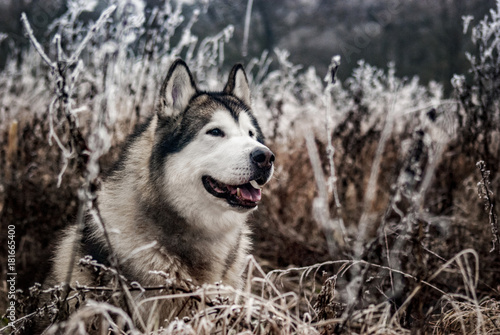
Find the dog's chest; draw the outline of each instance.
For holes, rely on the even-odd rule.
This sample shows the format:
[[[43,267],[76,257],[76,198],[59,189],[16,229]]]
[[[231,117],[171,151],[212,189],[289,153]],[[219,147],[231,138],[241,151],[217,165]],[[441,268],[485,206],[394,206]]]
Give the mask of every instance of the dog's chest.
[[[241,243],[242,235],[241,229],[236,229],[225,234],[217,236],[217,238],[201,238],[191,243],[185,245],[192,247],[184,249],[184,252],[179,254],[182,263],[186,265],[188,272],[196,283],[213,283],[222,281],[224,284],[226,276],[231,268],[235,265],[236,261],[241,257],[242,249]]]

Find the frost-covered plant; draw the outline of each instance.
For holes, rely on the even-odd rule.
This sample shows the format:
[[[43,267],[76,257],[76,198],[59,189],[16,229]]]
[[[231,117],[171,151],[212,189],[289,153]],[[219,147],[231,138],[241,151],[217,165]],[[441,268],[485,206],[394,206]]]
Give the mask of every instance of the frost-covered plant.
[[[330,98],[324,100],[325,88],[321,75],[317,74],[315,68],[311,67],[305,71],[301,71],[301,67],[288,62],[288,52],[279,50],[275,50],[277,61],[279,65],[278,69],[269,73],[262,82],[257,83],[254,101],[256,110],[260,117],[266,121],[265,131],[267,136],[274,140],[278,139],[281,145],[285,145],[296,138],[297,133],[301,134],[310,129],[315,129],[316,135],[326,140],[323,130],[325,125],[324,110],[331,107],[328,117],[334,128],[345,120],[347,115],[358,105],[365,106],[368,111],[359,131],[365,133],[367,129],[374,128],[380,129],[387,112],[392,110],[397,121],[395,130],[400,133],[406,130],[405,126],[411,120],[425,112],[440,105],[443,101],[443,91],[440,84],[431,82],[427,87],[419,84],[418,77],[414,77],[410,81],[397,78],[395,74],[395,66],[390,63],[388,72],[369,65],[361,61],[351,77],[343,84],[339,82],[330,93]]]
[[[498,91],[499,1],[497,10],[473,29],[474,42],[478,45],[479,56],[470,56],[474,80],[471,86],[459,75],[454,81],[462,106],[456,114],[457,101],[444,99],[440,84],[421,85],[417,78],[401,79],[396,76],[396,63],[383,70],[361,61],[347,81],[334,83],[330,71],[325,82],[323,73],[291,63],[285,50],[266,52],[246,65],[253,92],[253,108],[274,151],[278,153],[276,181],[271,183],[260,211],[255,214],[259,225],[255,232],[266,237],[255,249],[262,259],[300,265],[312,259],[319,265],[271,271],[267,277],[255,262],[249,265],[247,290],[238,292],[218,286],[206,286],[178,292],[172,286],[145,288],[138,283],[129,283],[113,268],[107,269],[121,286],[117,289],[85,287],[32,290],[55,298],[53,307],[59,308],[66,289],[70,299],[81,300],[96,292],[101,300],[84,305],[69,323],[58,323],[52,330],[80,331],[94,317],[101,317],[104,329],[119,332],[124,325],[137,332],[127,311],[112,305],[107,293],[126,296],[130,290],[166,290],[171,293],[151,299],[186,299],[197,302],[192,319],[175,320],[162,332],[167,334],[218,331],[225,333],[339,333],[353,331],[357,333],[409,333],[413,316],[425,311],[430,314],[440,299],[453,311],[476,311],[478,326],[485,327],[476,293],[479,273],[477,252],[463,249],[461,222],[454,210],[466,216],[474,205],[463,191],[454,187],[466,183],[439,165],[464,155],[454,145],[472,124],[471,142],[481,138],[482,133],[491,144],[498,128]],[[25,154],[7,155],[13,166],[13,157],[19,157],[17,176],[9,180],[7,196],[15,195],[16,182],[24,185],[30,172],[49,164],[40,160],[49,156],[55,174],[44,174],[40,182],[70,184],[71,196],[79,195],[79,223],[85,207],[99,220],[99,213],[93,202],[102,162],[108,163],[119,150],[109,150],[120,144],[136,123],[153,112],[157,89],[170,63],[179,56],[185,59],[204,89],[215,89],[220,81],[225,43],[232,37],[232,25],[211,37],[197,38],[191,29],[202,12],[197,10],[187,14],[180,3],[166,1],[163,6],[147,12],[144,0],[111,1],[96,22],[82,20],[82,13],[96,10],[98,1],[68,0],[68,11],[49,26],[50,43],[22,52],[20,60],[11,59],[0,75],[0,143],[5,143],[8,130],[23,129]],[[451,252],[443,242],[454,228],[459,231]],[[454,194],[450,205],[443,205],[443,188]],[[225,293],[238,296],[234,303],[224,299]],[[36,135],[56,144],[51,148]],[[275,247],[277,257],[264,253]],[[47,309],[34,311],[47,318]],[[468,170],[460,165],[460,173],[467,176]],[[334,57],[329,71],[339,63]],[[161,330],[147,324],[147,331]],[[460,299],[467,302],[466,307],[455,302]],[[0,184],[0,206],[4,195]],[[326,284],[319,290],[318,279]],[[461,196],[467,204],[457,203]],[[269,72],[272,61],[277,66]],[[68,196],[59,202],[67,204]]]
[[[452,82],[463,109],[457,115],[464,136],[463,143],[474,155],[477,160],[484,159],[488,165],[496,164],[498,159],[498,145],[500,126],[500,1],[497,1],[496,9],[491,9],[489,15],[485,16],[478,24],[471,29],[472,41],[476,48],[476,52],[466,54],[471,66],[472,84],[467,82],[464,75],[455,75]],[[464,32],[467,32],[470,24],[473,19],[471,16],[464,16]]]
[[[496,215],[496,195],[489,187],[489,179],[491,172],[493,179],[498,179],[498,162],[500,156],[500,26],[500,0],[494,8],[478,24],[471,29],[472,41],[476,48],[476,52],[466,54],[471,66],[470,71],[472,75],[472,83],[467,83],[465,75],[455,75],[451,81],[461,105],[457,112],[457,117],[460,128],[461,139],[460,143],[468,153],[478,161],[478,166],[481,173],[481,181],[478,185],[480,199],[485,199],[487,211],[491,228],[493,247],[491,251],[500,251],[498,246],[499,232],[498,221]],[[464,34],[468,31],[470,23],[475,19],[470,16],[463,16]]]

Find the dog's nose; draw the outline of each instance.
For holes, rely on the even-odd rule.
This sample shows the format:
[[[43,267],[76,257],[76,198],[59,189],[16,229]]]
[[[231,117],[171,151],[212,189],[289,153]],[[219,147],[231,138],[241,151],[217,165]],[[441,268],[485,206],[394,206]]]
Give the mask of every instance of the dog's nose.
[[[265,148],[255,148],[250,154],[251,161],[256,164],[259,168],[264,169],[270,169],[275,159],[274,155],[269,149]]]

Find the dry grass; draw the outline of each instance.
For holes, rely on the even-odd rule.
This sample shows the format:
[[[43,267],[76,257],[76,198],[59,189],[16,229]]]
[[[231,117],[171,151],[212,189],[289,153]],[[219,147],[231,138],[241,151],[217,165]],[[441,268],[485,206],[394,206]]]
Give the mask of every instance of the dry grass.
[[[500,264],[498,241],[496,198],[500,191],[498,104],[497,87],[500,80],[496,68],[473,63],[475,85],[470,86],[455,78],[456,96],[449,100],[442,99],[436,86],[422,87],[416,81],[405,82],[395,77],[392,67],[387,72],[362,64],[343,86],[335,84],[330,72],[326,88],[314,71],[302,72],[287,60],[285,52],[277,50],[278,71],[267,73],[268,57],[253,61],[254,105],[277,159],[275,178],[265,191],[261,206],[251,219],[254,233],[254,258],[248,258],[246,289],[239,291],[216,284],[199,287],[166,281],[162,287],[144,287],[120,277],[116,270],[85,261],[81,263],[120,280],[121,287],[57,287],[41,289],[35,282],[42,283],[50,266],[49,260],[58,231],[75,221],[81,201],[77,196],[82,189],[93,195],[101,180],[98,171],[105,171],[115,161],[126,133],[151,112],[160,69],[198,42],[188,39],[169,50],[155,49],[151,40],[166,38],[152,23],[136,42],[145,52],[139,63],[118,47],[114,58],[99,54],[99,46],[131,28],[122,26],[123,20],[107,18],[92,29],[68,36],[66,54],[58,44],[43,60],[34,49],[26,52],[21,63],[11,62],[0,78],[1,119],[0,132],[0,217],[2,225],[0,269],[4,279],[7,273],[4,226],[16,224],[16,263],[18,292],[16,329],[0,326],[4,333],[25,333],[44,322],[55,321],[48,334],[123,333],[190,334],[408,334],[412,333],[457,334],[500,334],[500,287],[498,283]],[[174,300],[187,304],[187,318],[173,319],[162,329],[152,308],[150,320],[138,320],[133,311],[142,306],[130,297],[146,293],[149,302]],[[220,52],[208,46],[221,46],[230,29],[213,38],[190,59],[197,75],[205,85],[219,78]],[[7,287],[0,288],[0,310],[7,308]],[[67,16],[59,23],[61,27],[80,27]],[[67,300],[78,303],[77,312],[67,313]],[[174,11],[157,17],[169,21],[181,14]],[[63,61],[73,62],[72,66],[62,67]],[[484,161],[479,170],[475,164]]]
[[[252,219],[255,241],[254,253],[264,270],[249,273],[250,284],[246,291],[237,293],[239,301],[224,300],[235,293],[229,288],[211,287],[193,288],[193,292],[171,295],[157,299],[183,299],[187,296],[208,300],[192,309],[193,317],[189,322],[179,321],[170,324],[167,334],[179,331],[198,333],[210,332],[216,329],[268,333],[317,333],[401,334],[420,327],[428,332],[444,333],[455,332],[470,334],[480,327],[479,333],[498,333],[498,318],[497,255],[489,253],[491,234],[475,185],[481,176],[474,168],[474,159],[455,155],[441,161],[436,171],[436,181],[427,195],[433,212],[420,213],[414,224],[418,229],[410,234],[405,228],[407,224],[390,212],[395,192],[385,185],[397,183],[393,172],[403,167],[405,158],[393,154],[397,139],[391,139],[383,159],[376,205],[372,208],[373,226],[367,237],[367,250],[359,262],[351,260],[356,228],[361,216],[364,188],[368,182],[370,170],[365,168],[374,157],[375,144],[361,149],[362,154],[352,151],[353,158],[339,147],[335,159],[340,196],[348,233],[347,242],[337,255],[329,255],[324,232],[312,215],[314,200],[317,196],[314,176],[307,152],[299,140],[294,151],[274,149],[279,158],[276,177],[265,194],[262,206]],[[69,165],[60,188],[56,188],[59,166],[45,163],[61,161],[60,150],[46,145],[42,121],[34,118],[30,123],[17,125],[18,129],[24,129],[24,135],[18,136],[17,159],[5,165],[10,167],[11,182],[4,185],[3,219],[17,223],[20,239],[18,252],[19,286],[25,289],[35,281],[42,282],[49,265],[50,247],[57,230],[72,222],[77,208],[76,191],[79,185],[71,176],[78,173],[77,166]],[[61,326],[66,333],[75,333],[77,328],[103,318],[102,328],[126,329],[127,320],[119,320],[124,311],[114,307],[108,295],[99,295],[96,299],[82,288],[74,292],[90,303],[71,318],[72,322]],[[19,305],[19,315],[25,315],[36,311],[37,293],[32,291]],[[466,248],[474,248],[474,260],[445,262]],[[326,156],[322,155],[325,175],[329,174]],[[46,319],[51,315],[45,312],[32,320]],[[401,209],[410,213],[411,204],[402,204]],[[102,160],[103,169],[112,162],[110,158]],[[334,201],[329,199],[331,212],[336,213]],[[317,140],[319,151],[325,150],[322,142]],[[354,295],[356,303],[350,307],[349,301]],[[454,197],[452,204],[446,205],[450,196]]]

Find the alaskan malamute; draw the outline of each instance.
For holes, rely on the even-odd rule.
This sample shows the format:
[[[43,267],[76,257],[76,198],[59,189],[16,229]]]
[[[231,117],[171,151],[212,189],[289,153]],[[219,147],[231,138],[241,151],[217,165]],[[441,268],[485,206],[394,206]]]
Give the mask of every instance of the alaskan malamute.
[[[261,189],[273,175],[275,155],[263,144],[263,134],[251,110],[250,91],[245,71],[241,65],[234,66],[222,92],[207,92],[199,90],[187,65],[180,59],[173,63],[161,88],[156,112],[128,138],[120,158],[103,182],[97,198],[98,208],[111,242],[110,248],[98,223],[89,216],[81,234],[75,226],[68,230],[57,249],[50,283],[59,283],[65,281],[69,265],[74,264],[70,284],[77,282],[81,285],[106,285],[92,270],[78,265],[78,260],[87,255],[108,266],[112,250],[124,276],[145,286],[162,285],[166,279],[150,271],[163,271],[173,280],[191,280],[194,285],[219,282],[242,289],[244,264],[250,248],[249,231],[246,221],[248,214],[256,209],[261,197]],[[74,242],[78,243],[76,258],[71,259]]]

